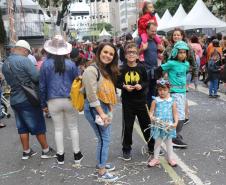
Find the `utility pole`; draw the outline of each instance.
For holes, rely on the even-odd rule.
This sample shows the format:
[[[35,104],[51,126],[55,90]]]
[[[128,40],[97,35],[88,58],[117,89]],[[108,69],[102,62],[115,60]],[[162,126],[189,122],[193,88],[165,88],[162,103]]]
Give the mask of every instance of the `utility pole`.
[[[51,15],[51,27],[50,31],[51,29],[50,34],[51,32],[50,36],[53,37],[55,35],[55,31],[54,26],[55,28],[54,23],[55,25],[54,21],[54,17],[53,6],[53,1],[51,0],[49,2],[49,7]]]
[[[15,26],[14,11],[14,4],[15,4],[14,0],[8,0],[8,8],[9,24],[9,37],[10,43],[14,43],[15,44],[17,39],[16,38]]]
[[[128,30],[128,18],[127,5],[127,0],[125,0],[125,15],[127,27],[127,32]]]

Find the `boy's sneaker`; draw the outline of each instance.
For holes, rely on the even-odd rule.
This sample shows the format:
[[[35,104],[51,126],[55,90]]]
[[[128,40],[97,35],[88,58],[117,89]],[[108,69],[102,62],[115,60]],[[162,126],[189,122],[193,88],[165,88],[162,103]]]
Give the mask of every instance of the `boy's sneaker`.
[[[219,95],[213,95],[213,98],[219,98],[221,96]]]
[[[83,156],[81,152],[78,152],[76,155],[74,152],[74,160],[75,164],[80,164],[81,160],[82,162]]]
[[[47,152],[42,151],[42,153],[41,158],[44,159],[54,158],[57,157],[56,154],[56,152],[53,148],[49,147],[49,151]]]
[[[56,154],[57,162],[57,163],[61,165],[64,164],[64,154],[60,155],[61,154]]]
[[[187,117],[184,121],[184,125],[185,125],[189,123],[189,119]]]
[[[123,151],[123,160],[126,161],[130,161],[131,159],[131,151]]]
[[[113,164],[109,163],[108,163],[105,165],[105,169],[109,172],[110,172],[115,170],[115,166]],[[100,170],[99,169],[98,165],[97,167],[96,165],[96,171]]]
[[[103,182],[115,182],[118,178],[118,176],[113,175],[107,172],[106,172],[102,175],[98,174],[98,181]]]
[[[26,160],[33,156],[37,154],[37,152],[36,152],[31,149],[30,148],[30,152],[29,153],[23,152],[22,160]]]
[[[172,140],[173,147],[178,148],[186,148],[188,145],[181,140],[179,139],[173,139],[173,142]]]
[[[148,163],[148,167],[153,167],[160,164],[160,161],[157,159],[153,159],[149,162]]]
[[[209,97],[210,98],[214,98],[214,96],[210,94]]]

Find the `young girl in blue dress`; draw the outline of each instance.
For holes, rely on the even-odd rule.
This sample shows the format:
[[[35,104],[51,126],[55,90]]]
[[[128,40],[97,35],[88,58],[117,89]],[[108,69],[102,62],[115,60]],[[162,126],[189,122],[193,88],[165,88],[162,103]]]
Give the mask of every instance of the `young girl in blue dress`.
[[[168,81],[163,79],[159,79],[161,80],[157,80],[157,86],[158,94],[159,96],[154,98],[154,100],[151,105],[150,112],[150,118],[154,124],[152,124],[151,131],[152,136],[155,140],[154,153],[154,157],[153,159],[149,161],[148,165],[149,167],[153,167],[159,164],[160,163],[159,159],[159,155],[161,147],[162,142],[164,141],[166,145],[168,159],[168,163],[173,167],[177,165],[175,160],[173,158],[173,153],[172,138],[176,138],[176,128],[178,121],[178,116],[176,106],[176,104],[173,99],[170,95],[169,91],[170,89],[170,85]]]

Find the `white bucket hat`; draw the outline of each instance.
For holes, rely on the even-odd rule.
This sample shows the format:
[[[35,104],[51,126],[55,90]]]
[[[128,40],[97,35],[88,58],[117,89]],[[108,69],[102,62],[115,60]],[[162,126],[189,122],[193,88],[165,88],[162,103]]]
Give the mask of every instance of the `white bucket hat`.
[[[51,40],[47,40],[44,45],[44,48],[48,53],[56,55],[65,55],[70,53],[72,49],[72,45],[64,40],[64,38],[60,35],[55,35]]]
[[[29,50],[30,54],[31,53],[31,49],[29,43],[27,41],[23,40],[20,40],[16,42],[15,47],[21,47],[26,49]]]

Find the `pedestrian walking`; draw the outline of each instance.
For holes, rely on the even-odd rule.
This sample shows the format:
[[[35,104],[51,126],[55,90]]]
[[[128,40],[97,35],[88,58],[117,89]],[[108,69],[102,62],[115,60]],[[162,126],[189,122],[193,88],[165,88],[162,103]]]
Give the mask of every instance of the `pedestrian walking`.
[[[154,153],[154,157],[153,159],[149,161],[148,165],[149,167],[153,167],[159,164],[160,164],[159,157],[162,142],[164,141],[166,145],[167,153],[167,159],[169,164],[173,167],[177,165],[177,164],[173,157],[173,153],[172,138],[176,138],[176,129],[178,122],[178,116],[176,106],[176,104],[174,100],[170,95],[170,85],[168,81],[169,80],[159,79],[161,80],[157,80],[157,87],[158,95],[152,103],[150,110],[150,118],[153,122],[157,122],[153,125],[156,125],[156,127],[152,127],[151,130],[152,137],[155,139]],[[157,120],[162,123],[158,124]]]
[[[142,131],[144,137],[147,143],[149,152],[153,154],[154,148],[154,142],[153,137],[150,141],[150,132],[144,131],[149,127],[150,121],[147,104],[146,95],[146,90],[148,86],[148,82],[147,73],[142,63],[137,63],[138,57],[139,57],[138,50],[135,43],[129,43],[125,48],[125,57],[127,62],[120,71],[120,75],[118,79],[118,88],[122,89],[121,97],[122,103],[123,114],[122,127],[122,142],[123,160],[127,161],[131,160],[132,140],[133,127],[136,116],[138,117],[140,127]]]
[[[96,149],[96,154],[98,174],[98,180],[109,182],[113,182],[119,178],[108,172],[116,168],[111,164],[107,164],[109,150],[111,130],[111,126],[113,106],[116,102],[116,97],[115,86],[117,77],[119,73],[118,64],[118,57],[116,48],[110,43],[105,42],[99,45],[94,62],[94,65],[88,66],[85,70],[82,77],[82,81],[85,89],[85,93],[87,98],[85,102],[84,111],[85,116],[97,137],[98,139],[98,143]]]
[[[220,72],[223,68],[221,66],[219,61],[220,59],[220,53],[216,50],[214,50],[210,57],[210,60],[208,62],[208,75],[210,83],[209,88],[209,97],[212,98],[216,98],[220,96],[217,94],[218,88],[218,84],[220,77]]]
[[[155,73],[156,68],[157,70],[158,64],[157,60],[158,56],[157,49],[157,45],[154,39],[156,36],[157,29],[157,25],[154,23],[148,23],[147,25],[146,32],[147,30],[148,39],[147,43],[141,45],[142,39],[138,40],[137,44],[138,48],[141,44],[140,52],[144,52],[144,65],[147,72],[148,77],[148,81],[147,100],[148,107],[150,107],[151,103],[153,99],[151,98],[154,96],[156,96],[156,81],[157,79]]]
[[[186,93],[186,74],[190,67],[189,63],[186,59],[188,52],[189,48],[187,44],[183,41],[179,41],[175,43],[173,48],[169,59],[166,63],[161,65],[160,69],[167,72],[168,73],[169,81],[171,85],[170,90],[171,95],[174,99],[176,103],[177,107],[178,117],[178,123],[176,131],[177,131],[177,136],[173,141],[173,146],[183,148],[187,147],[187,144],[183,142],[183,139],[180,133],[184,124],[185,116]]]
[[[10,99],[10,103],[15,115],[17,129],[18,131],[23,149],[22,159],[26,160],[37,153],[30,148],[29,143],[29,134],[36,135],[37,139],[40,144],[42,148],[42,153],[41,158],[50,158],[55,157],[55,151],[47,144],[46,135],[46,125],[41,106],[33,106],[28,100],[20,84],[27,84],[29,85],[34,84],[34,89],[38,92],[38,88],[39,74],[35,67],[32,63],[27,57],[31,51],[29,43],[24,40],[19,40],[16,44],[12,54],[7,58],[3,65],[2,71],[6,80],[6,81],[11,88]]]
[[[170,57],[171,55],[172,50],[174,46],[178,41],[182,41],[186,42],[186,36],[184,30],[182,30],[179,28],[175,28],[172,33],[170,42],[172,43],[167,47],[163,53],[164,57],[164,63],[166,63]],[[189,63],[190,64],[189,73],[191,74],[191,78],[197,81],[198,75],[198,67],[196,62],[195,53],[192,48],[188,45],[189,49],[186,59]],[[190,116],[188,104],[187,100],[186,99],[185,110],[185,119],[184,124],[188,124],[189,122],[189,116]],[[178,148],[179,147],[179,143],[177,143]]]
[[[40,72],[40,78],[39,82],[41,103],[43,111],[49,111],[51,115],[53,121],[55,132],[55,139],[57,151],[57,160],[58,164],[64,164],[64,145],[63,138],[64,130],[64,126],[66,123],[69,129],[72,142],[72,147],[74,158],[74,162],[79,165],[83,157],[82,153],[80,151],[79,143],[78,120],[77,122],[78,113],[74,110],[70,101],[70,92],[73,81],[79,74],[78,68],[76,67],[75,63],[68,59],[66,55],[70,54],[72,47],[69,43],[65,41],[61,35],[56,35],[53,39],[45,42],[44,48],[48,54],[48,57],[42,65]]]

